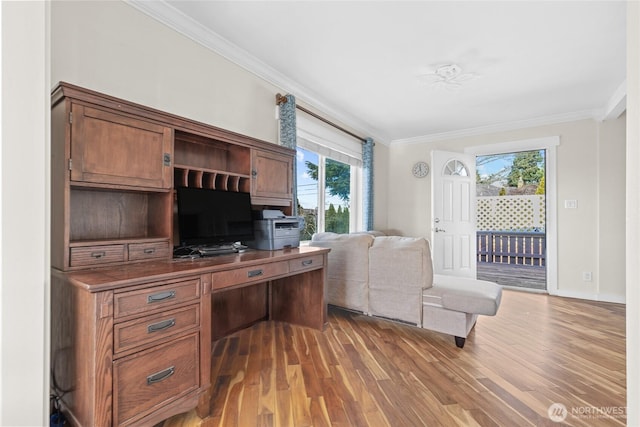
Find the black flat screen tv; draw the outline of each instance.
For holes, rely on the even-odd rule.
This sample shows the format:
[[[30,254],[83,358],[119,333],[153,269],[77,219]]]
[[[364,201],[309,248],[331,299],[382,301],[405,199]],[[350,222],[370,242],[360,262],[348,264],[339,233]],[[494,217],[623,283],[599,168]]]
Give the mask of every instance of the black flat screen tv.
[[[187,187],[177,187],[178,226],[180,246],[212,246],[253,240],[254,234],[250,194],[246,193]]]

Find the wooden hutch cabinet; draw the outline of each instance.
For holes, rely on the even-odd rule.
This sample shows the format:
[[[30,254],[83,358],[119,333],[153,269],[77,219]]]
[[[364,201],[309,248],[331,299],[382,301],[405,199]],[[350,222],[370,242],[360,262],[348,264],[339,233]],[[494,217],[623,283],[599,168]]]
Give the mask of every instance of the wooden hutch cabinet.
[[[71,181],[78,182],[167,189],[171,189],[171,151],[173,130],[169,127],[111,112],[104,109],[94,108],[77,102],[71,102],[69,119],[71,127],[70,161],[69,165]]]
[[[52,93],[52,193],[51,260],[52,266],[51,387],[74,426],[153,425],[173,415],[193,408],[210,393],[210,362],[213,296],[224,299],[226,287],[249,290],[254,284],[265,308],[268,285],[268,297],[282,295],[282,299],[268,302],[273,311],[258,316],[290,321],[321,329],[326,321],[324,294],[326,250],[306,249],[241,254],[208,260],[181,262],[172,258],[176,186],[211,188],[250,193],[254,209],[277,208],[291,215],[294,150],[288,149],[61,82]],[[302,305],[294,309],[286,302],[298,297]],[[207,416],[208,403],[200,404],[198,415]],[[217,336],[239,327],[226,324]]]
[[[174,188],[180,186],[212,188],[250,193],[254,207],[275,207],[288,214],[292,213],[292,178],[294,151],[289,149],[161,112],[64,83],[60,83],[53,94],[52,113],[52,266],[64,271],[156,259],[171,259],[173,239]]]
[[[253,200],[269,204],[278,201],[282,204],[287,204],[288,200],[292,200],[292,175],[288,171],[293,171],[293,160],[291,156],[270,152],[258,150],[254,150],[252,154],[252,172],[253,184],[251,187],[251,193]]]

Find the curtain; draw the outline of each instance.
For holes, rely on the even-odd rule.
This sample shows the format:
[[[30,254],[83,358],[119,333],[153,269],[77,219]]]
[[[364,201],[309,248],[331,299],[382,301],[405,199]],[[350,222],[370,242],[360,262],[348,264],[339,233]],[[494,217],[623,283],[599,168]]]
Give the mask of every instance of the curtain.
[[[367,137],[363,143],[362,148],[362,157],[363,165],[362,169],[363,175],[363,225],[366,231],[373,230],[373,150],[374,144],[372,138]]]
[[[279,139],[281,145],[295,150],[297,146],[296,139],[296,105],[295,96],[288,94],[283,97],[286,98],[286,102],[281,102],[279,105],[279,113],[280,123],[279,132],[280,130]]]
[[[280,145],[296,150],[297,144],[296,134],[297,130],[296,119],[296,104],[295,97],[292,95],[288,94],[284,96],[286,98],[286,102],[279,103],[279,137]],[[292,181],[293,189],[293,198],[292,215],[297,217],[298,213],[297,182],[297,169],[296,160],[293,163],[293,177]]]

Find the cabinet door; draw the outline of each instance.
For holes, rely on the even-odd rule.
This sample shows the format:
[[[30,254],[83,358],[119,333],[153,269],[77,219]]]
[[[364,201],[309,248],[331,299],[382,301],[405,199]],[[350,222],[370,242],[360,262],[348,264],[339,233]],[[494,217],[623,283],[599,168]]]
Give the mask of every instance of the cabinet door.
[[[72,109],[71,142],[71,181],[77,181],[154,188],[172,188],[172,177],[170,161],[172,150],[172,128],[166,127],[113,113],[73,103]]]
[[[285,206],[290,204],[292,199],[292,190],[293,156],[288,155],[257,150],[253,150],[252,157],[252,181],[251,192],[254,204],[266,204],[281,205]]]

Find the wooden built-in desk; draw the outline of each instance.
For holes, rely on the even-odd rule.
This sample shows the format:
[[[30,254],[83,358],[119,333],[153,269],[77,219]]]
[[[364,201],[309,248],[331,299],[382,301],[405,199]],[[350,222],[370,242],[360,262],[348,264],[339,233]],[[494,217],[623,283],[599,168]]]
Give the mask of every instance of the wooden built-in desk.
[[[327,320],[325,290],[328,248],[302,247],[294,249],[273,251],[250,250],[243,253],[196,259],[179,259],[138,263],[70,272],[52,271],[52,384],[73,424],[82,426],[153,425],[173,415],[196,407],[201,396],[206,400],[210,386],[211,340],[247,325],[247,317],[234,323],[233,314],[243,302],[242,291],[252,289],[264,296],[264,311],[256,320],[265,318],[293,323],[322,330]],[[204,418],[206,409],[201,409],[198,414]],[[250,303],[244,310],[253,310]],[[226,301],[225,295],[235,295]]]

